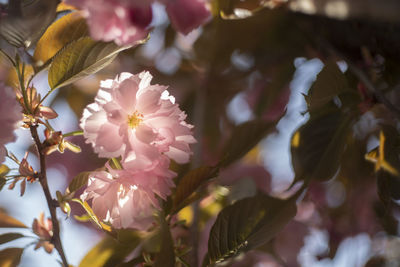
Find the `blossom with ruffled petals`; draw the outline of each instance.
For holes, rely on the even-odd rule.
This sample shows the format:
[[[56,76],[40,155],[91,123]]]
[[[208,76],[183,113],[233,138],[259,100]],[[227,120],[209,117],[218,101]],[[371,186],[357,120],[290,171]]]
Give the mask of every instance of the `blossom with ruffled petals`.
[[[122,156],[124,168],[129,168],[152,169],[162,153],[179,163],[188,163],[191,152],[189,145],[195,142],[191,130],[193,126],[185,123],[186,115],[175,102],[174,98],[170,96],[164,85],[150,85],[152,77],[148,72],[143,72],[137,75],[122,73],[114,80],[107,80],[102,82],[94,103],[88,105],[84,111],[80,126],[82,127],[87,142],[92,144],[96,153],[101,157],[117,157]]]
[[[152,19],[151,1],[135,0],[128,1],[124,0],[67,0],[66,2],[83,10],[87,20],[92,38],[97,40],[112,41],[119,45],[126,45],[133,44],[138,41],[143,39],[148,35],[149,31],[148,27]]]
[[[151,225],[154,219],[153,214],[155,210],[160,208],[156,195],[164,199],[171,193],[170,188],[174,186],[172,179],[176,174],[168,169],[169,159],[164,156],[151,171],[140,171],[132,169],[128,170],[117,170],[108,168],[108,171],[102,171],[92,172],[89,176],[88,186],[80,198],[85,201],[91,199],[93,212],[102,220],[109,223],[115,228],[132,228],[140,230],[147,230]]]
[[[14,130],[17,128],[18,120],[19,122],[22,118],[21,108],[16,100],[16,96],[14,92],[10,87],[6,86],[2,83],[0,83],[0,126],[1,124],[0,133],[0,164],[5,160],[6,152],[4,145],[15,140]]]

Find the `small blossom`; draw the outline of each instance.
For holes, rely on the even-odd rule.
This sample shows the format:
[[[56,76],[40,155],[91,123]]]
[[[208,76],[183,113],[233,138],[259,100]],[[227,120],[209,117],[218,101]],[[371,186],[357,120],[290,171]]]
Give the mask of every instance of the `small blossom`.
[[[86,15],[91,35],[93,39],[107,41],[115,41],[116,44],[121,45],[126,45],[133,44],[138,41],[143,39],[148,35],[149,31],[148,27],[152,19],[151,1],[135,0],[130,1],[122,0],[67,0],[66,2],[84,10],[84,14]]]
[[[37,92],[36,88],[32,87],[27,87],[26,92],[27,99],[25,101],[21,92],[17,90],[17,95],[19,102],[23,109],[25,127],[29,127],[31,125],[35,125],[39,123],[45,124],[40,120],[42,119],[47,120],[56,118],[58,115],[52,108],[44,106],[40,103],[41,101],[41,96]]]
[[[186,115],[175,102],[174,98],[170,96],[165,86],[150,84],[152,77],[148,72],[143,72],[137,75],[122,73],[114,80],[103,81],[93,104],[88,105],[84,111],[80,126],[84,131],[86,142],[92,144],[96,153],[101,157],[123,157],[123,166],[130,168],[152,168],[162,153],[179,163],[188,163],[191,152],[189,145],[195,142],[191,130],[193,126],[185,123]]]
[[[44,214],[45,213],[41,212],[38,219],[34,219],[32,226],[32,229],[35,234],[39,237],[39,240],[35,247],[35,250],[41,247],[43,247],[47,253],[51,253],[54,247],[54,246],[51,242],[51,241],[53,234],[53,227],[52,222],[50,218],[45,219]]]
[[[43,144],[44,146],[43,152],[47,155],[48,155],[57,150],[61,153],[64,153],[65,149],[69,149],[71,151],[75,153],[80,153],[81,151],[80,147],[70,142],[65,140],[63,136],[61,131],[50,131],[49,129],[45,129],[44,134],[46,138],[46,139]]]
[[[176,174],[168,170],[169,160],[164,156],[154,169],[150,171],[126,170],[115,170],[108,167],[108,171],[99,171],[90,173],[88,187],[80,197],[84,201],[92,199],[92,208],[94,213],[102,220],[109,223],[115,228],[132,228],[140,230],[147,230],[151,225],[153,221],[153,214],[155,210],[160,208],[157,196],[165,200],[167,196],[171,193],[170,188],[174,186],[172,179]]]
[[[19,181],[22,181],[20,185],[20,196],[23,196],[25,192],[26,186],[26,181],[33,183],[36,179],[38,175],[39,174],[35,171],[33,169],[29,164],[27,161],[27,158],[29,153],[27,152],[26,152],[24,157],[20,163],[19,166],[19,175],[14,177],[13,181],[9,185],[8,189],[13,190],[16,185]]]
[[[34,180],[37,175],[37,172],[33,170],[33,169],[29,164],[27,161],[27,158],[29,153],[27,152],[26,152],[24,157],[21,162],[19,168],[19,172],[21,176],[26,177],[28,181]]]
[[[13,91],[10,87],[6,86],[2,83],[0,83],[0,123],[1,127],[0,132],[0,163],[4,162],[7,153],[6,149],[4,145],[15,140],[14,130],[17,128],[18,123],[22,118],[21,110],[16,100],[16,96]]]

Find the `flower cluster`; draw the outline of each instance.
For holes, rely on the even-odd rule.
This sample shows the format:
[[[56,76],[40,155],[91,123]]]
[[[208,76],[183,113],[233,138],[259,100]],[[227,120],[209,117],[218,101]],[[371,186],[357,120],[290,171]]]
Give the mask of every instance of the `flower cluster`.
[[[73,5],[83,10],[87,18],[90,31],[92,37],[97,40],[110,41],[114,41],[119,45],[123,45],[132,44],[146,37],[149,32],[149,26],[152,20],[152,10],[151,5],[155,0],[64,0],[69,4]],[[210,12],[204,0],[158,0],[165,5],[165,7],[173,27],[178,31],[184,34],[188,34],[189,32],[203,24],[210,15]]]
[[[15,141],[15,137],[13,133],[16,128],[17,124],[22,118],[20,106],[16,100],[15,94],[12,88],[6,86],[2,83],[0,83],[0,98],[1,102],[0,109],[0,123],[1,127],[0,134],[0,164],[4,161],[7,154],[6,150],[4,146],[7,143]]]
[[[192,133],[192,125],[185,123],[186,115],[179,107],[164,86],[150,84],[152,77],[148,72],[143,72],[137,75],[122,73],[113,80],[103,81],[94,102],[86,107],[81,120],[81,124],[87,143],[91,143],[95,151],[100,157],[121,159],[122,170],[116,170],[107,165],[108,171],[93,172],[89,177],[89,186],[81,197],[84,200],[92,199],[93,210],[100,218],[111,223],[115,228],[133,228],[144,230],[148,228],[152,218],[153,208],[159,207],[156,195],[164,199],[170,194],[170,189],[173,185],[172,178],[176,175],[169,170],[170,158],[179,163],[188,163],[191,152],[189,145],[195,142]]]

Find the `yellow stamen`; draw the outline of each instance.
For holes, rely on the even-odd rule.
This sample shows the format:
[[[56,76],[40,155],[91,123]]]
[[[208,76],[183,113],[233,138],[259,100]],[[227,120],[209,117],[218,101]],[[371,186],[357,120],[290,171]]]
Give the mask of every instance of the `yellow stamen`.
[[[376,172],[382,169],[392,174],[393,175],[398,176],[399,174],[396,168],[393,167],[385,158],[385,147],[384,149],[385,141],[385,137],[383,131],[380,131],[380,143],[379,148],[377,148],[373,150],[365,155],[365,159],[374,163],[375,165],[375,170]]]
[[[143,120],[143,115],[135,111],[133,114],[128,116],[128,124],[131,129],[135,129]]]

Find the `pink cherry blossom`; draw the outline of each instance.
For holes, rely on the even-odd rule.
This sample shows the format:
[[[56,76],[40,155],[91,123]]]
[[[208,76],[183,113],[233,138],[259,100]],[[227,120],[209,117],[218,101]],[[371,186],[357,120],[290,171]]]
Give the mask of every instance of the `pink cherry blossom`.
[[[16,96],[11,87],[6,86],[2,83],[0,83],[0,123],[1,127],[0,132],[0,164],[5,160],[6,152],[4,145],[15,140],[14,130],[17,128],[17,124],[22,118],[21,108],[19,104],[16,99]]]
[[[91,35],[95,40],[112,41],[119,45],[126,45],[133,44],[137,41],[144,39],[148,35],[149,31],[148,27],[152,19],[151,1],[135,0],[130,1],[114,0],[67,0],[66,2],[84,10],[88,23]]]
[[[166,86],[150,84],[152,77],[148,72],[143,72],[137,75],[122,73],[113,80],[103,81],[94,102],[86,107],[80,125],[84,131],[86,142],[92,144],[96,153],[101,157],[117,157],[122,156],[124,168],[152,169],[162,153],[179,163],[188,163],[191,152],[189,144],[196,142],[190,130],[194,127],[185,122],[186,114],[175,104],[175,100],[167,91]]]
[[[184,34],[187,34],[196,28],[204,24],[206,20],[210,17],[211,13],[207,6],[207,3],[203,0],[162,0],[166,5],[166,10],[170,19],[172,25],[174,29]]]
[[[85,201],[92,198],[92,208],[95,214],[102,220],[110,223],[115,228],[134,228],[140,230],[147,230],[151,225],[154,219],[153,216],[155,210],[160,208],[156,195],[165,200],[167,196],[171,193],[170,188],[174,186],[172,179],[176,174],[168,170],[169,160],[167,157],[163,156],[156,166],[150,171],[140,171],[132,169],[128,170],[117,170],[110,168],[106,171],[98,171],[90,174],[88,186],[80,198]]]
[[[95,40],[114,41],[119,45],[126,45],[135,43],[137,41],[145,38],[149,32],[149,25],[152,20],[152,12],[151,5],[155,0],[65,0],[66,3],[73,5],[83,10],[88,22],[91,35]],[[196,28],[204,24],[211,14],[206,0],[158,0],[164,4],[172,25],[174,29],[184,34],[187,34]]]

